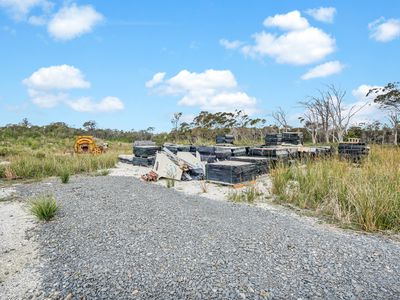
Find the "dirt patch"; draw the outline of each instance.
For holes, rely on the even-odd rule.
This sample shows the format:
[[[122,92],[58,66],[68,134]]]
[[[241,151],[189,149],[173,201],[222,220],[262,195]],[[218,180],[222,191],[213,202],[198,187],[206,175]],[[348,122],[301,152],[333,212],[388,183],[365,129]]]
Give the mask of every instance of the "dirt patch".
[[[38,266],[37,250],[37,245],[34,240],[32,230],[37,224],[33,218],[27,211],[26,204],[18,201],[2,201],[0,204],[0,292],[2,299],[24,299],[29,295],[35,296],[37,287],[40,280],[34,269]],[[7,197],[11,196],[10,190],[0,189],[0,195]]]

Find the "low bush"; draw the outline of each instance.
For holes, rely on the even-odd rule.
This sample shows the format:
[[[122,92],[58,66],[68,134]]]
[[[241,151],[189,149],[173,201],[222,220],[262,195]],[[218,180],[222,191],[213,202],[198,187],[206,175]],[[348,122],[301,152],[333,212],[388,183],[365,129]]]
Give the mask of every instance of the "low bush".
[[[30,212],[40,220],[48,221],[52,219],[55,215],[59,209],[59,206],[56,201],[53,195],[51,194],[44,194],[38,196],[30,201]]]

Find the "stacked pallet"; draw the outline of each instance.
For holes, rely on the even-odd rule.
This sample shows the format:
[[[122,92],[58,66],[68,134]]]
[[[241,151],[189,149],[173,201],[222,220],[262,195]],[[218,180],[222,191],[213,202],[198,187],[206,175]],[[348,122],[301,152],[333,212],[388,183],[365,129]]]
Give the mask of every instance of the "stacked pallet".
[[[270,159],[266,157],[246,156],[238,156],[236,157],[232,157],[231,160],[238,161],[247,162],[255,164],[257,167],[257,171],[258,175],[260,175],[267,174],[269,170]]]
[[[275,159],[288,159],[289,157],[290,152],[288,148],[274,147],[254,147],[249,149],[249,155],[252,156],[261,156],[270,158]]]
[[[206,179],[212,181],[225,183],[230,184],[235,184],[247,181],[253,180],[257,177],[259,170],[256,164],[248,162],[227,160],[223,161],[214,163],[210,163],[206,165]]]
[[[338,152],[339,156],[350,159],[354,161],[359,161],[363,158],[367,156],[369,153],[369,149],[370,149],[366,144],[361,142],[356,142],[358,143],[339,143],[338,150]]]
[[[233,144],[234,140],[234,136],[233,135],[229,135],[227,134],[225,135],[218,135],[216,138],[216,144]]]
[[[165,143],[163,146],[175,154],[178,152],[190,152],[191,150],[191,146],[189,145],[179,145],[175,144]]]
[[[283,133],[282,134],[282,143],[285,144],[298,145],[302,145],[303,143],[303,133],[299,132],[285,132]]]
[[[155,142],[149,141],[135,141],[133,145],[133,150],[134,156],[132,159],[132,163],[133,165],[144,166],[150,166],[154,165],[156,152],[161,150],[161,147],[157,146]]]
[[[269,146],[272,145],[281,145],[282,143],[282,134],[278,133],[267,133],[265,137],[265,145]]]

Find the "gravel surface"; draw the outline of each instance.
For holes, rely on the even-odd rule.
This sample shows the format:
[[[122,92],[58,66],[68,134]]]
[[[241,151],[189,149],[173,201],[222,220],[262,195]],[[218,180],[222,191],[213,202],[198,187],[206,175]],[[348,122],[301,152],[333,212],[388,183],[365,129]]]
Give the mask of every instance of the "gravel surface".
[[[43,294],[36,293],[40,299],[47,297],[57,299],[76,296],[72,299],[158,299],[386,299],[400,298],[400,244],[389,239],[344,231],[314,224],[304,219],[294,217],[281,211],[271,211],[251,206],[211,200],[197,196],[189,196],[158,185],[141,182],[133,177],[102,177],[74,177],[69,184],[43,183],[22,186],[17,189],[22,196],[51,190],[62,205],[62,210],[55,220],[41,226],[37,234],[42,262],[41,273]]]

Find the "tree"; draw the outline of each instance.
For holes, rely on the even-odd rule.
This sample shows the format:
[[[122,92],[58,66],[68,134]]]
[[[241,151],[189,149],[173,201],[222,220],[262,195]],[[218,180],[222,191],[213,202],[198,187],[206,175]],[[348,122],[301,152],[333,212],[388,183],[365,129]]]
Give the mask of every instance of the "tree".
[[[23,118],[19,125],[23,127],[30,127],[32,125],[28,120],[27,118]]]
[[[299,117],[299,121],[304,124],[304,128],[310,133],[313,145],[317,143],[319,124],[318,114],[313,104],[309,102],[305,102],[302,104],[306,107],[306,111],[303,114],[303,116]]]
[[[398,130],[400,123],[400,91],[399,82],[393,82],[386,85],[387,86],[370,89],[366,96],[370,96],[370,95],[374,96],[374,102],[379,104],[382,110],[386,111],[393,132],[394,138],[394,144],[398,146]]]
[[[182,116],[182,112],[177,112],[173,114],[173,118],[171,119],[171,123],[173,126],[173,130],[175,138],[175,142],[177,140],[178,128],[180,119]]]
[[[287,113],[281,108],[283,107],[278,107],[277,111],[273,112],[272,113],[271,115],[274,120],[275,120],[277,126],[279,127],[283,127],[284,131],[286,132],[290,126],[288,124],[287,117]]]
[[[83,123],[83,128],[87,131],[93,131],[97,128],[97,124],[96,121],[92,120],[90,120]]]

